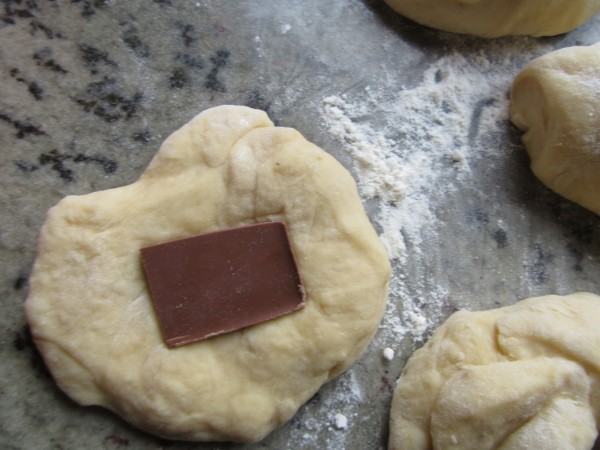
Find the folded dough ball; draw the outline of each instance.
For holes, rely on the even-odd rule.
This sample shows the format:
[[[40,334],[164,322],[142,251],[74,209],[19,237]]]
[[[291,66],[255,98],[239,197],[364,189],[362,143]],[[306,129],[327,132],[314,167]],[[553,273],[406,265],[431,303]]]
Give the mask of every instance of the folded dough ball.
[[[511,121],[524,132],[523,141],[531,159],[531,166],[534,173],[544,184],[557,193],[600,215],[600,43],[591,46],[571,47],[555,51],[533,60],[516,77],[512,90]]]
[[[390,270],[388,257],[362,208],[353,178],[335,159],[291,129],[274,127],[264,112],[243,107],[227,106],[206,110],[167,139],[141,178],[131,185],[86,195],[67,197],[50,210],[40,236],[39,251],[32,273],[26,311],[33,336],[56,382],[70,396],[82,405],[100,405],[110,408],[135,425],[157,435],[173,439],[257,441],[286,421],[326,382],[346,369],[359,357],[376,331],[385,306]],[[142,271],[139,252],[142,247],[225,228],[275,220],[285,222],[306,292],[306,305],[302,310],[235,332],[171,349],[163,343]]]
[[[600,315],[600,296],[587,293],[578,293],[565,296],[547,296],[528,299],[507,307],[481,312],[458,311],[437,329],[430,340],[410,358],[396,386],[391,410],[389,449],[394,450],[428,450],[432,449],[473,450],[501,449],[506,450],[534,449],[539,450],[590,450],[594,443],[600,418],[600,329],[597,322]]]
[[[423,0],[384,0],[390,7],[405,16],[421,24],[446,31],[469,34],[489,38],[511,35],[551,36],[567,32],[578,27],[600,11],[600,0]]]

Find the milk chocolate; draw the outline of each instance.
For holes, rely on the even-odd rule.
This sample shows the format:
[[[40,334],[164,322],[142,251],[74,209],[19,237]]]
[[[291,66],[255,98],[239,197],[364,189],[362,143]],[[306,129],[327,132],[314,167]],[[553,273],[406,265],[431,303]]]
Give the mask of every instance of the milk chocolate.
[[[302,308],[305,302],[304,290],[289,242],[285,225],[281,222],[270,222],[219,231],[151,246],[141,249],[141,259],[147,282],[164,340],[168,346],[174,347],[237,330],[269,320]]]

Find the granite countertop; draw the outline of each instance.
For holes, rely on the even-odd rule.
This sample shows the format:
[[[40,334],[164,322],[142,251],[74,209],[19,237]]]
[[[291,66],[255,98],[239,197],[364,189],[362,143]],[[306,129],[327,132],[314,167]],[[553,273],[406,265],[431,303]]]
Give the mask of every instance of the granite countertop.
[[[3,80],[0,90],[0,309],[0,448],[13,449],[127,448],[132,449],[384,449],[392,388],[408,357],[450,313],[460,308],[488,309],[536,295],[588,291],[600,294],[600,218],[550,192],[532,176],[518,134],[498,105],[506,101],[510,80],[528,60],[550,49],[600,41],[600,16],[567,35],[540,39],[526,37],[483,40],[426,29],[399,16],[377,0],[358,0],[259,2],[156,0],[5,0],[0,3],[0,70]],[[56,387],[31,341],[23,311],[38,233],[48,208],[68,194],[81,194],[134,182],[166,137],[202,110],[222,104],[246,105],[267,111],[276,124],[297,128],[305,137],[334,155],[365,185],[353,140],[333,130],[326,108],[335,99],[341,101],[357,131],[387,129],[386,138],[404,149],[394,161],[408,161],[412,152],[425,152],[418,139],[402,145],[418,123],[402,123],[386,99],[422,89],[433,67],[435,83],[455,74],[453,61],[475,61],[499,95],[490,97],[485,92],[464,115],[467,137],[460,153],[448,148],[453,163],[463,162],[468,169],[433,178],[423,185],[413,209],[427,203],[428,219],[413,225],[421,230],[413,234],[401,219],[395,226],[404,239],[401,257],[395,258],[393,287],[384,324],[366,354],[350,370],[325,386],[291,421],[255,445],[177,443],[161,440],[134,429],[102,408],[77,406]],[[383,234],[391,222],[380,219],[387,200],[378,194],[362,196],[376,228]],[[441,102],[440,110],[423,111],[423,117],[434,117],[454,107]],[[486,112],[495,106],[500,117],[490,129]],[[334,426],[338,412],[349,420],[346,429]],[[390,362],[380,355],[387,346],[397,354]],[[410,208],[400,200],[394,209]],[[349,105],[361,105],[352,116]]]

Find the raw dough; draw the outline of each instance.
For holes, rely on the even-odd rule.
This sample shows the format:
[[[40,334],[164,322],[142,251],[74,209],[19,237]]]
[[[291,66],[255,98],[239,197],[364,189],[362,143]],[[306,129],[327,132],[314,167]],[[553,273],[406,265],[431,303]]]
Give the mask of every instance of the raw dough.
[[[600,11],[600,0],[439,0],[384,0],[392,9],[421,24],[447,31],[469,34],[489,38],[510,35],[548,36],[564,33],[578,27]]]
[[[257,441],[286,421],[326,382],[346,369],[359,357],[376,331],[385,307],[390,270],[388,257],[362,208],[353,178],[336,160],[291,129],[275,127],[264,112],[243,107],[225,106],[205,111],[167,139],[140,179],[131,185],[86,195],[66,197],[50,210],[40,235],[39,250],[31,278],[26,310],[34,339],[59,386],[81,405],[104,405],[139,427],[157,435],[175,439]],[[269,220],[285,221],[307,294],[305,309],[234,333],[169,350],[162,340],[141,269],[139,249],[149,245],[211,231]]]
[[[527,299],[510,306],[482,312],[458,311],[437,329],[428,343],[410,358],[395,389],[391,411],[389,448],[393,450],[486,450],[491,449],[514,450],[528,449],[543,450],[588,450],[592,448],[600,421],[600,306],[600,296],[587,293],[578,293],[565,296],[549,296]]]
[[[532,170],[545,185],[559,194],[595,212],[600,215],[600,43],[592,46],[570,47],[555,51],[534,60],[515,78],[512,91],[511,119],[516,126],[525,131],[523,141],[531,159]]]

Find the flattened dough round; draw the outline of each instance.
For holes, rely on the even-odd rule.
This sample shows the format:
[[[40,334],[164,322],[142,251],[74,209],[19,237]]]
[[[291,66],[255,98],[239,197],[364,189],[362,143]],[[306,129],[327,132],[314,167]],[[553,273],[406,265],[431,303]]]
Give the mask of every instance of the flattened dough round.
[[[481,312],[458,311],[438,328],[426,345],[411,356],[396,386],[391,410],[389,449],[394,450],[489,450],[493,449],[510,450],[532,449],[541,450],[588,450],[592,448],[600,421],[600,328],[597,321],[600,316],[600,296],[588,293],[577,293],[565,296],[547,296],[528,299],[507,307]]]
[[[511,121],[524,132],[523,141],[530,158],[533,172],[545,185],[557,193],[600,215],[600,43],[591,46],[571,47],[555,51],[533,60],[516,77],[512,87]]]
[[[333,157],[307,141],[294,129],[274,127],[264,112],[243,107],[225,106],[206,110],[168,138],[137,183],[87,195],[66,197],[50,210],[40,235],[39,250],[31,278],[26,310],[34,338],[59,386],[80,404],[106,406],[140,428],[173,439],[257,441],[285,421],[326,382],[350,366],[359,357],[376,331],[385,307],[390,270],[388,257],[362,208],[353,178]],[[211,231],[271,220],[285,221],[307,295],[305,308],[297,312],[236,332],[170,350],[162,340],[141,269],[139,248]]]
[[[384,0],[390,7],[405,16],[421,24],[446,31],[468,34],[489,38],[511,35],[550,36],[567,32],[578,27],[600,11],[600,0]]]

